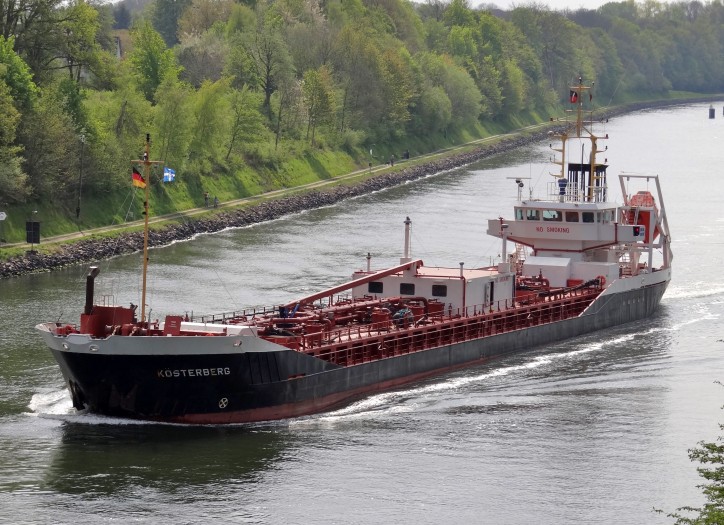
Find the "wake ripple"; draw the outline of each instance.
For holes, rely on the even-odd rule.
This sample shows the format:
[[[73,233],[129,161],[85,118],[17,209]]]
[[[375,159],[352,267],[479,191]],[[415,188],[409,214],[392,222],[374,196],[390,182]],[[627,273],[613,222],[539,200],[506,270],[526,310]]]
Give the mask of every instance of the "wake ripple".
[[[481,383],[493,379],[508,376],[517,372],[534,370],[557,362],[579,358],[581,356],[602,351],[611,346],[615,347],[638,338],[664,332],[676,332],[689,325],[718,317],[709,315],[688,320],[669,326],[658,326],[597,341],[583,344],[577,349],[532,357],[524,363],[496,368],[483,373],[450,378],[431,384],[378,394],[364,399],[338,410],[304,419],[290,421],[290,425],[313,425],[365,418],[377,415],[387,415],[414,411],[421,403],[422,399],[427,395],[454,391],[469,385]],[[403,404],[410,399],[417,400]]]
[[[702,298],[721,295],[724,295],[724,284],[720,283],[711,283],[700,281],[699,282],[695,282],[685,288],[683,287],[670,287],[666,292],[663,299],[664,301],[695,298]]]

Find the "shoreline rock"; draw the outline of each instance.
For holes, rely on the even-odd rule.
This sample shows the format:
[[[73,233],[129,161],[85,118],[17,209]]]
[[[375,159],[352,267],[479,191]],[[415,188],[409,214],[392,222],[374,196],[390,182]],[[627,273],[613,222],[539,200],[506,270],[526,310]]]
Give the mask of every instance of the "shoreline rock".
[[[160,230],[152,230],[149,234],[149,247],[164,246],[176,241],[187,240],[198,234],[213,233],[230,228],[247,226],[273,220],[288,215],[335,204],[345,200],[427,177],[440,172],[459,168],[477,161],[539,141],[547,136],[548,129],[528,136],[504,139],[494,145],[482,145],[469,152],[457,154],[427,163],[409,167],[397,172],[378,175],[351,186],[338,186],[325,191],[313,191],[251,206],[247,208],[227,211],[210,218],[192,219],[181,224],[169,225]],[[70,265],[93,262],[139,251],[143,249],[143,233],[139,231],[101,239],[83,239],[62,246],[58,252],[51,254],[27,254],[13,258],[0,264],[0,279],[63,268]],[[631,104],[627,107],[599,114],[599,119],[646,108],[691,104],[690,101]]]

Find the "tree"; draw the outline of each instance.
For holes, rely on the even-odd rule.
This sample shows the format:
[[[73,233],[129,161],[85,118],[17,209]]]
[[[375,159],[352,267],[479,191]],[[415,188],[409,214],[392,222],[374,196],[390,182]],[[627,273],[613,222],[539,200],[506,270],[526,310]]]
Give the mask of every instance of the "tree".
[[[258,14],[257,28],[248,38],[247,50],[252,58],[257,79],[264,94],[263,106],[267,111],[268,115],[271,121],[271,109],[270,102],[272,94],[276,91],[278,78],[287,74],[294,69],[289,50],[282,37],[280,29],[282,21],[272,7],[260,10]]]
[[[83,106],[88,117],[89,127],[93,132],[93,141],[88,141],[85,148],[84,173],[84,190],[96,189],[100,192],[108,192],[120,187],[128,188],[129,159],[142,156],[146,132],[152,131],[153,156],[157,156],[156,146],[159,138],[151,125],[154,114],[154,109],[149,101],[136,89],[134,77],[126,60],[117,65],[117,74],[118,86],[113,90],[87,90]]]
[[[501,115],[502,111],[504,97],[502,88],[501,75],[495,64],[492,56],[484,56],[477,66],[478,76],[476,84],[481,93],[481,115],[490,118],[495,118]]]
[[[278,88],[275,94],[276,100],[276,105],[275,140],[275,151],[280,143],[283,128],[289,130],[297,127],[294,118],[298,113],[295,109],[300,105],[298,101],[302,98],[301,90],[299,84],[292,75],[287,75],[280,78],[278,82]]]
[[[430,53],[425,53],[416,57],[421,70],[425,72],[427,82],[432,86],[443,89],[450,107],[450,122],[463,125],[473,122],[478,118],[481,110],[481,95],[475,83],[465,69],[456,64],[450,56],[440,56]],[[435,95],[440,110],[446,110],[443,98],[439,94]]]
[[[528,7],[520,7],[513,10],[511,20],[516,27],[526,38],[529,46],[534,50],[539,59],[543,72],[542,77],[546,79],[558,94],[567,93],[567,88],[570,82],[582,74],[582,61],[586,59],[578,50],[580,28],[557,12],[552,12],[542,7],[533,4]]]
[[[120,2],[115,4],[113,8],[113,16],[114,18],[113,29],[129,29],[131,24],[131,15],[124,2]]]
[[[442,87],[438,86],[432,86],[424,88],[420,96],[413,119],[413,125],[416,132],[421,133],[437,132],[444,131],[450,124],[452,117],[452,105],[449,98]]]
[[[24,147],[24,166],[34,199],[45,198],[52,200],[62,199],[68,196],[76,189],[77,173],[76,165],[78,148],[75,140],[69,140],[69,135],[73,137],[74,123],[69,113],[65,112],[63,97],[58,83],[46,87],[30,111],[26,111],[18,131],[19,139]]]
[[[192,136],[193,116],[191,106],[193,91],[188,85],[172,77],[167,77],[156,91],[156,104],[154,116],[155,140],[159,158],[165,163],[173,166],[177,169],[181,169],[188,153]]]
[[[448,49],[453,56],[460,57],[462,63],[466,63],[478,54],[477,46],[473,36],[473,28],[457,26],[453,26],[450,30],[448,37]]]
[[[502,92],[506,94],[503,100],[503,111],[510,114],[518,113],[525,108],[526,92],[523,73],[513,60],[502,60],[500,71],[501,73],[501,82]]]
[[[689,450],[689,459],[702,465],[696,468],[700,476],[708,482],[698,486],[702,491],[706,499],[705,506],[698,508],[688,506],[680,508],[668,516],[676,518],[676,525],[716,525],[724,523],[724,436],[720,436],[716,442],[700,442],[697,447]],[[724,424],[719,424],[720,430],[724,430]],[[682,512],[689,513],[685,517]]]
[[[42,76],[44,66],[47,65],[48,54],[54,52],[55,48],[54,42],[59,38],[58,32],[60,7],[63,0],[7,0],[0,2],[0,35],[7,40],[11,37],[15,37],[15,48],[19,55],[23,58],[35,75]]]
[[[177,63],[173,52],[167,48],[160,34],[154,30],[150,23],[141,20],[133,29],[131,33],[133,41],[133,50],[130,55],[129,59],[137,75],[141,89],[147,100],[152,101],[156,90],[163,80],[169,75],[176,79],[181,69]]]
[[[443,82],[443,86],[451,102],[452,114],[453,121],[461,125],[466,125],[472,123],[478,118],[481,108],[480,104],[481,100],[481,96],[480,92],[472,79],[465,69],[453,64],[448,64],[445,78]]]
[[[412,71],[412,60],[405,47],[390,49],[384,51],[381,57],[379,76],[382,82],[382,91],[385,103],[382,123],[387,127],[390,133],[402,132],[406,123],[410,120],[410,105],[416,94]]]
[[[191,4],[185,9],[178,21],[178,35],[180,40],[183,41],[187,38],[200,36],[211,29],[216,23],[225,23],[229,18],[235,4],[233,0],[191,0]]]
[[[658,38],[652,38],[653,34],[648,30],[642,30],[637,23],[622,18],[618,18],[613,21],[609,33],[616,44],[618,54],[626,70],[625,83],[626,89],[635,92],[662,92],[670,87],[670,83],[665,79],[661,65],[662,58],[661,43]]]
[[[249,6],[236,3],[232,7],[226,25],[225,31],[228,37],[230,36],[247,32],[253,29],[256,24],[256,14]]]
[[[23,202],[30,195],[30,189],[27,184],[27,177],[21,166],[22,158],[20,154],[23,149],[15,145],[16,130],[20,119],[20,114],[13,104],[12,95],[9,87],[4,81],[0,79],[0,202]],[[5,69],[6,65],[0,64],[0,73]]]
[[[185,37],[182,43],[177,46],[176,54],[182,68],[181,79],[188,82],[198,89],[205,80],[217,81],[222,77],[225,66],[224,61],[229,55],[227,40],[212,32],[207,32],[200,36]]]
[[[322,21],[315,20],[315,23],[301,24],[294,24],[286,29],[285,39],[288,44],[295,68],[301,72],[318,68],[329,63],[330,57],[332,50],[332,36],[328,25]]]
[[[39,91],[32,79],[32,75],[29,67],[13,49],[14,45],[14,37],[5,38],[4,36],[0,36],[0,65],[3,66],[0,70],[0,78],[6,85],[12,98],[15,102],[17,107],[21,109],[30,107],[33,101],[38,96]]]
[[[331,57],[332,69],[337,78],[337,84],[341,86],[342,90],[340,114],[340,130],[343,131],[348,128],[367,129],[374,123],[380,120],[384,111],[378,70],[381,57],[372,36],[359,28],[348,24],[337,34],[333,44],[333,52]]]
[[[324,65],[319,68],[305,71],[302,87],[303,96],[308,115],[307,138],[311,140],[311,145],[315,147],[315,132],[318,126],[331,123],[334,115],[335,107],[333,80],[328,68]]]
[[[225,95],[229,87],[229,79],[223,79],[215,82],[205,81],[195,95],[192,102],[192,112],[194,116],[192,127],[192,138],[189,149],[189,157],[195,160],[217,162],[222,148],[228,133],[227,129],[228,123],[226,117],[227,111]]]
[[[261,141],[265,133],[263,117],[256,107],[261,101],[256,99],[255,95],[249,91],[248,87],[244,86],[241,90],[233,90],[230,97],[231,121],[229,128],[230,135],[225,159],[228,163],[231,153],[243,151],[244,145]]]
[[[257,68],[254,59],[246,46],[246,38],[249,33],[234,33],[229,39],[229,51],[226,58],[224,69],[224,75],[232,78],[232,86],[236,89],[241,89],[244,85],[253,87],[260,86],[261,83],[257,75]]]
[[[459,26],[465,27],[474,25],[475,16],[467,0],[452,0],[445,10],[443,16],[443,20],[448,27]]]
[[[178,23],[179,19],[185,10],[190,4],[192,0],[155,0],[153,4],[151,15],[151,20],[154,28],[160,34],[167,46],[171,47],[179,42],[178,33]]]
[[[76,0],[64,7],[59,29],[65,37],[58,41],[57,58],[62,60],[60,67],[68,69],[70,79],[79,82],[82,70],[93,66],[101,49],[96,40],[97,34],[100,28],[99,15],[98,11],[89,5],[83,0]]]
[[[73,129],[78,133],[88,133],[88,118],[83,103],[85,95],[76,82],[67,78],[63,78],[58,82],[56,87],[60,103],[65,113],[69,115],[73,123]]]

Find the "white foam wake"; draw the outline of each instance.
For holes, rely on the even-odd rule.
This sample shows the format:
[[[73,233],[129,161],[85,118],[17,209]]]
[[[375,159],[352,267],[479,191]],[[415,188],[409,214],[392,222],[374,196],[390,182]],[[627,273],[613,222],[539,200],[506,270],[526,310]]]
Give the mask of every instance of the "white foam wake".
[[[29,411],[27,415],[35,417],[92,425],[141,425],[146,424],[155,425],[163,423],[141,421],[121,418],[117,418],[88,413],[74,409],[71,398],[66,388],[58,390],[50,390],[33,395],[28,405]]]
[[[49,416],[66,415],[71,413],[73,409],[72,405],[72,401],[67,390],[64,388],[59,390],[49,390],[45,392],[38,393],[33,395],[28,405],[32,415],[39,416]]]
[[[570,359],[604,350],[608,347],[621,345],[638,337],[644,337],[655,333],[677,331],[688,325],[718,317],[709,315],[705,315],[670,326],[657,326],[638,332],[634,332],[584,344],[574,350],[534,356],[520,364],[499,367],[479,374],[448,378],[431,384],[371,396],[338,410],[309,418],[290,421],[290,426],[307,425],[315,425],[369,417],[374,414],[388,414],[414,411],[420,403],[400,404],[407,398],[420,399],[428,394],[456,390],[471,384],[481,383],[487,380],[507,376],[523,370],[531,370],[552,364],[557,361]]]
[[[677,286],[670,287],[665,293],[663,300],[668,301],[675,299],[702,298],[720,295],[724,295],[724,284],[720,283],[700,282],[692,282],[687,287]]]

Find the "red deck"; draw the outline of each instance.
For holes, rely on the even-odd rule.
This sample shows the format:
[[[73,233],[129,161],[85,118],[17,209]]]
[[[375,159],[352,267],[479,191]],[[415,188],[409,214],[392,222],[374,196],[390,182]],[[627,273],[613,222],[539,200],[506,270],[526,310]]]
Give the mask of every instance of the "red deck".
[[[504,305],[498,310],[485,310],[480,306],[469,307],[463,311],[444,311],[440,309],[432,315],[421,311],[422,307],[410,307],[417,314],[408,319],[402,318],[396,321],[390,317],[370,323],[364,316],[369,316],[369,302],[350,303],[331,307],[336,308],[347,306],[347,324],[332,328],[317,321],[297,323],[274,335],[270,325],[260,332],[260,336],[270,341],[341,366],[350,366],[442,346],[476,339],[567,319],[580,315],[602,291],[599,287],[578,290],[510,305]],[[330,308],[319,310],[320,320]],[[276,319],[275,327],[284,324],[282,319]],[[396,298],[399,302],[410,302]]]

